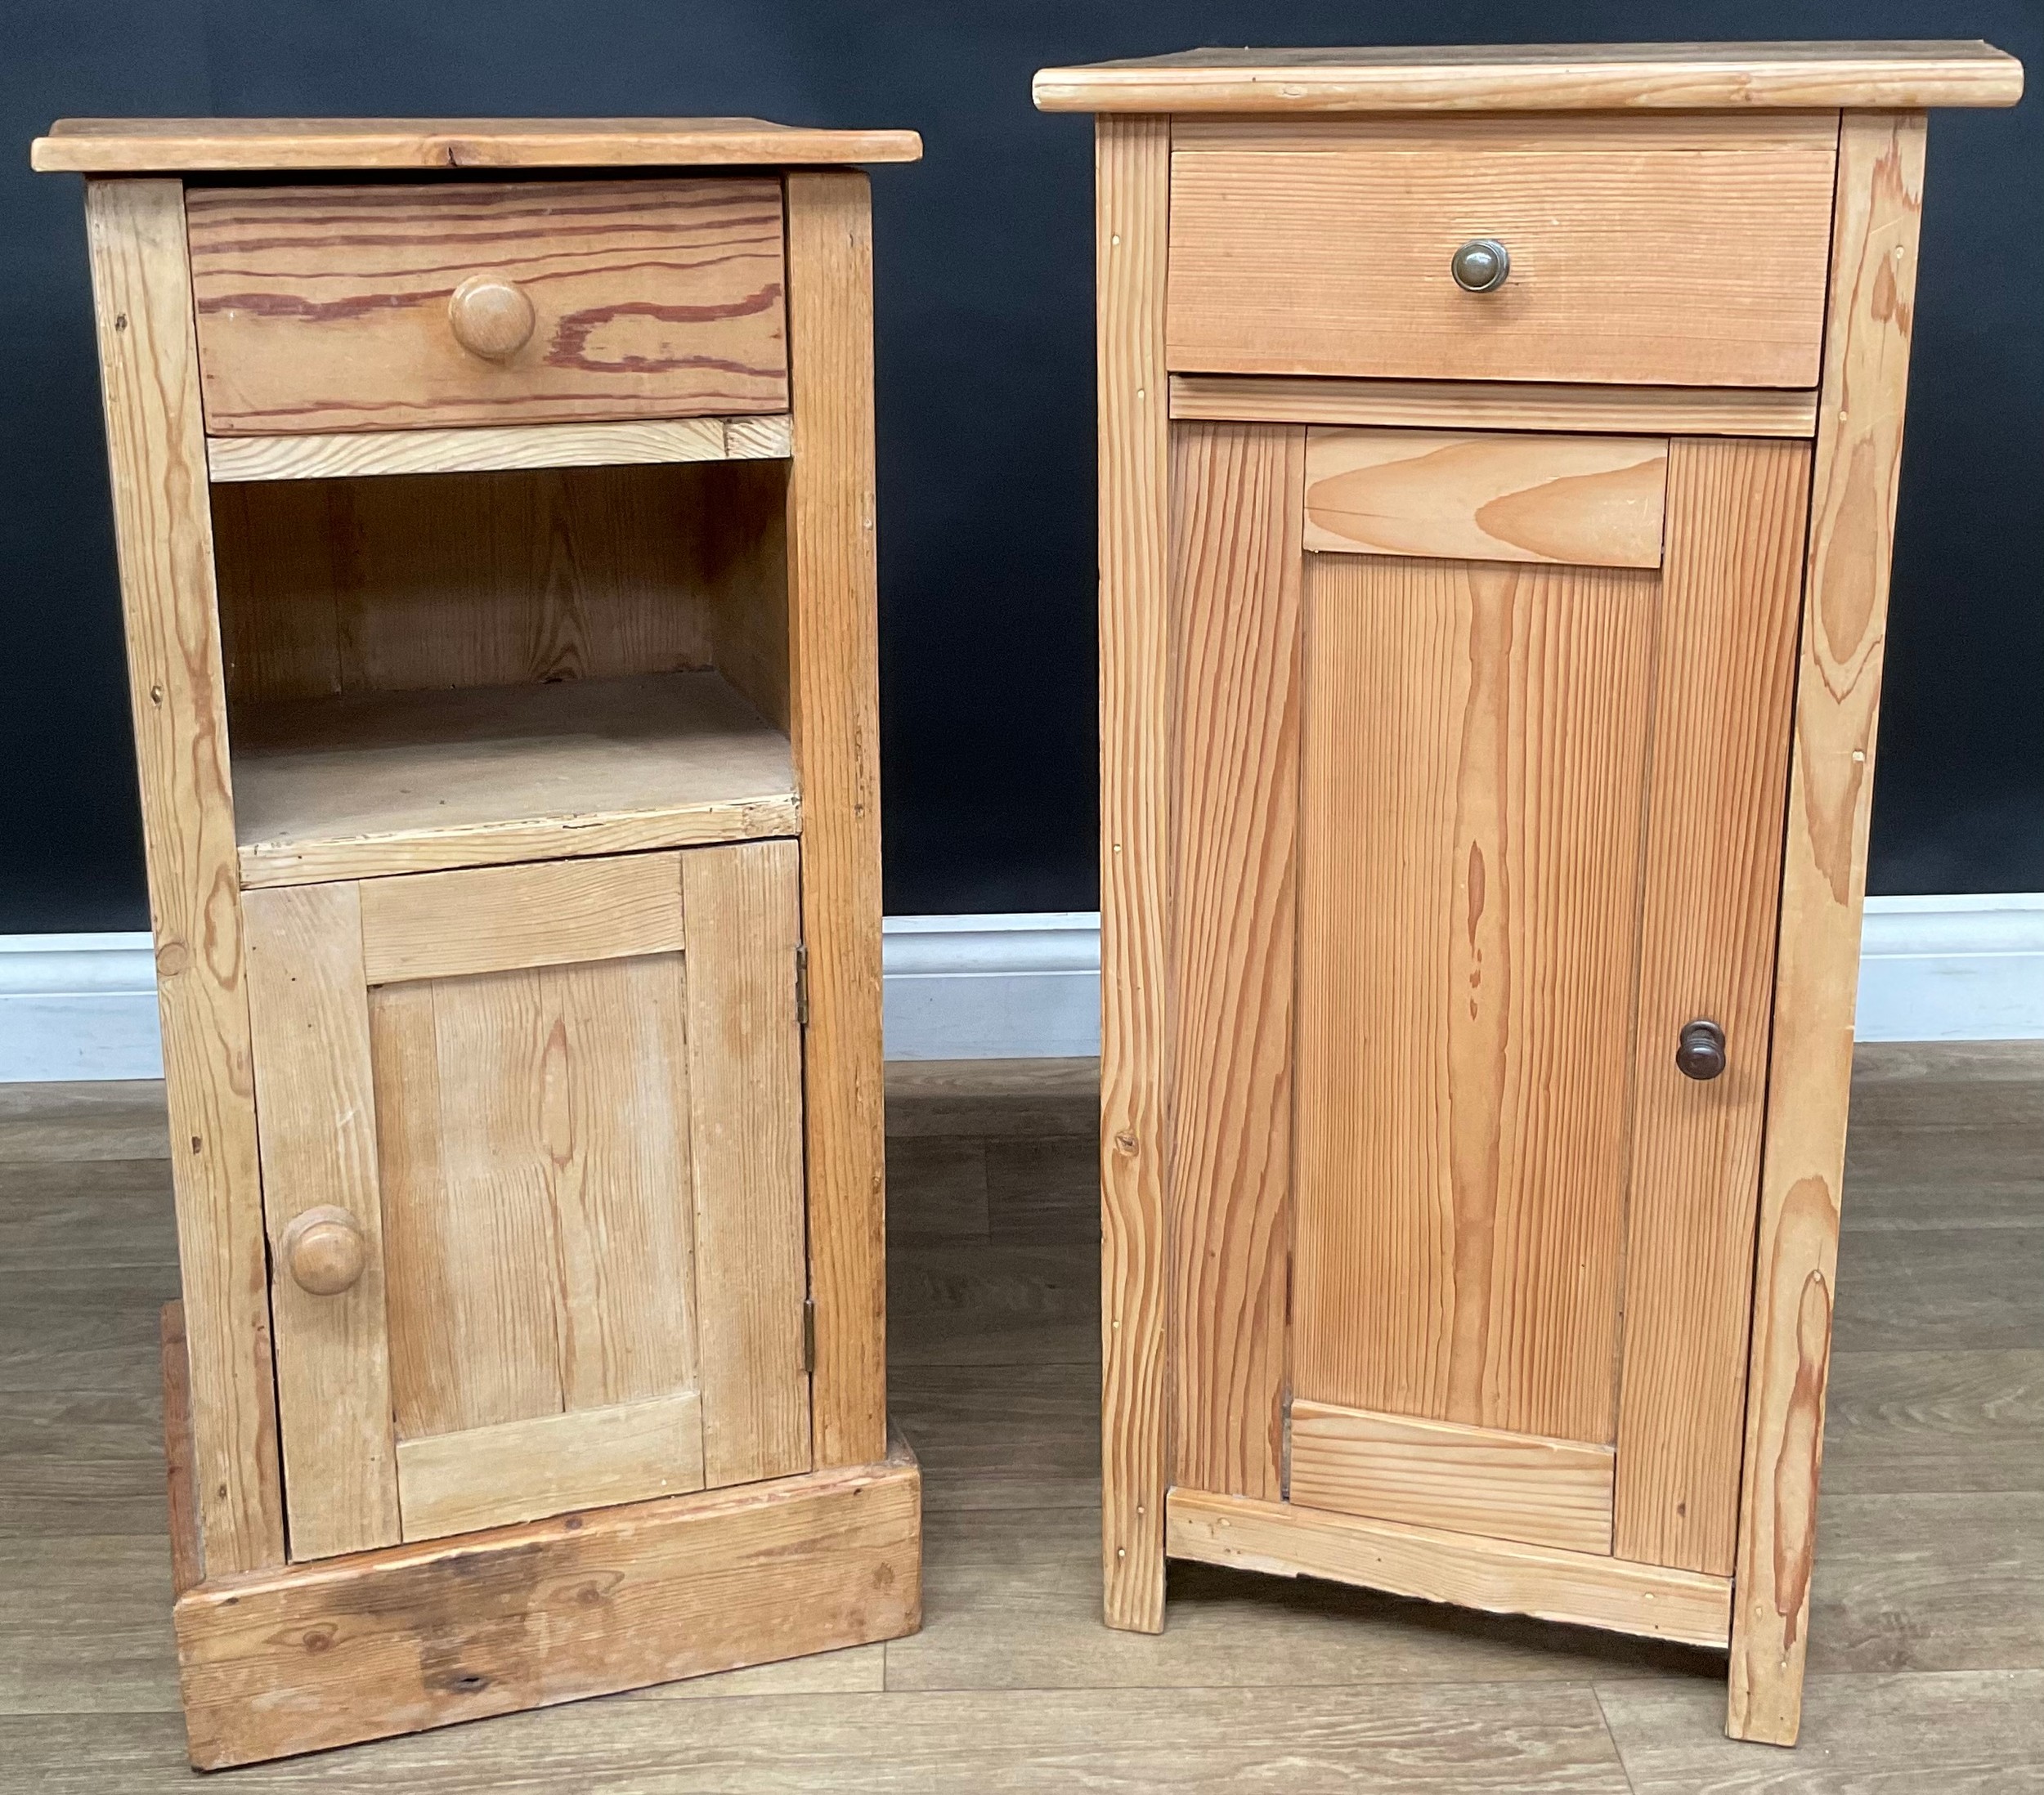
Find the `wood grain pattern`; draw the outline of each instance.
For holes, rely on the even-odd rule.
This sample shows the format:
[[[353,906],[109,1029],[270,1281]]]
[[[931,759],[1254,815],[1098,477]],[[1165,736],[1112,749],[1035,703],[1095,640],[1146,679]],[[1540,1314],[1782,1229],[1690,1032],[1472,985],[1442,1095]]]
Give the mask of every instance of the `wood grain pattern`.
[[[700,1489],[704,1483],[702,1402],[692,1389],[590,1409],[559,1412],[397,1443],[397,1466],[406,1542],[433,1539],[583,1509],[641,1501]]]
[[[1815,390],[1618,387],[1545,383],[1356,379],[1244,375],[1173,374],[1169,380],[1172,419],[1469,429],[1605,432],[1636,435],[1722,435],[1746,436],[1809,436],[1815,432]],[[211,445],[217,465],[220,445]]]
[[[162,172],[199,171],[701,167],[915,161],[921,154],[915,132],[789,127],[750,117],[685,119],[61,119],[32,147],[32,165],[38,171]]]
[[[1291,1405],[1289,1499],[1298,1506],[1594,1554],[1611,1551],[1614,1455],[1608,1447],[1346,1408],[1300,1399]]]
[[[1728,1576],[1733,1566],[1754,1227],[1758,1193],[1809,449],[1802,443],[1683,440],[1671,446],[1633,1070],[1635,1097],[1627,1215],[1614,1550],[1621,1557]],[[1697,1017],[1716,1020],[1728,1037],[1728,1070],[1707,1083],[1685,1077],[1673,1063],[1679,1030]]]
[[[787,529],[789,465],[786,459],[761,456],[753,465],[733,470],[728,500],[709,513],[710,529],[704,540],[704,592],[710,601],[710,653],[719,673],[783,735],[792,731],[790,613]]]
[[[1163,331],[1170,164],[1168,119],[1101,118],[1096,132],[1099,495],[1101,965],[1100,1135],[1102,1407],[1102,1542],[1105,1620],[1111,1627],[1158,1633],[1164,1623],[1164,1499],[1168,1466],[1168,1243],[1165,1208],[1169,1035],[1167,984],[1172,925],[1168,435]]]
[[[779,840],[698,850],[680,856],[683,900],[688,938],[687,1041],[691,1188],[693,1192],[702,1450],[706,1480],[715,1485],[801,1473],[811,1468],[810,1399],[803,1350],[803,1310],[808,1279],[804,1231],[802,1046],[796,1008],[796,960],[800,937],[800,854],[795,841]]]
[[[1176,131],[1172,178],[1168,358],[1173,372],[1808,387],[1817,379],[1836,124],[1830,114],[1748,118],[1351,119]],[[1500,238],[1511,251],[1512,274],[1498,292],[1472,296],[1455,284],[1448,265],[1457,246],[1475,235]]]
[[[1730,1628],[1730,1581],[1685,1571],[1634,1564],[1611,1557],[1230,1497],[1174,1489],[1170,1497],[1170,1556],[1281,1576],[1311,1576],[1497,1613],[1514,1614],[1722,1649]]]
[[[367,881],[360,887],[360,982],[376,985],[684,951],[684,921],[680,906],[681,856],[665,853],[539,863]]]
[[[1655,438],[1321,428],[1307,433],[1304,546],[1307,550],[1633,567],[1660,566],[1669,445]]]
[[[1643,571],[1318,556],[1307,561],[1293,1381],[1295,1395],[1357,1408],[1595,1443],[1611,1441],[1633,983],[1629,944],[1636,929],[1657,579]]]
[[[249,702],[371,691],[428,690],[616,678],[710,666],[734,571],[750,566],[777,531],[782,490],[756,467],[724,462],[426,476],[226,484],[213,489],[231,703],[236,716]]]
[[[865,176],[828,172],[791,173],[787,180],[794,459],[787,492],[791,732],[805,812],[802,867],[802,937],[808,951],[809,1014],[805,1045],[805,1090],[811,1296],[814,1305],[814,1453],[818,1468],[871,1462],[884,1450],[885,1425],[885,1211],[876,584],[870,199]]]
[[[213,539],[204,505],[204,456],[181,184],[174,181],[89,182],[86,208],[168,1103],[197,1488],[207,1573],[223,1576],[282,1564],[285,1551],[262,1214],[221,642],[215,606]]]
[[[1172,432],[1172,836],[1175,893],[1169,1049],[1175,1099],[1168,1131],[1173,1310],[1170,1336],[1172,1481],[1195,1488],[1276,1499],[1282,1494],[1286,1307],[1289,1275],[1292,1090],[1300,705],[1301,517],[1306,432],[1296,428],[1224,424],[1182,426]]]
[[[182,1303],[175,1300],[163,1306],[159,1326],[163,1429],[166,1479],[167,1514],[173,1595],[181,1596],[203,1580],[204,1570],[191,1430],[190,1373]]]
[[[176,1617],[191,1756],[195,1766],[213,1769],[902,1635],[920,1625],[920,1470],[898,1439],[881,1463],[540,1521],[454,1542],[401,1545],[334,1565],[206,1585],[179,1600]],[[289,1693],[285,1699],[250,1700],[251,1689]]]
[[[336,186],[193,186],[186,196],[207,430],[224,435],[786,411],[787,397],[781,186],[770,177]],[[520,347],[489,356],[467,349],[451,328],[450,297],[476,275],[507,282],[525,298],[537,320]]]
[[[1728,1730],[1735,1736],[1791,1744],[1799,1728],[1824,1411],[1880,670],[1916,280],[1925,133],[1920,114],[1848,115],[1842,127],[1825,374],[1814,456],[1788,805],[1746,1409]]]
[[[549,856],[599,854],[799,833],[803,825],[788,741],[711,672],[428,693],[379,694],[248,707],[240,712],[237,753],[240,883],[254,887],[518,862]]]
[[[1335,47],[1295,49],[1204,48],[1171,55],[1038,71],[1032,91],[1041,110],[1306,114],[1339,110],[1508,111],[1732,108],[1999,106],[2013,105],[2022,92],[2021,64],[1978,40]]]
[[[734,434],[728,419],[695,418],[620,423],[519,425],[292,436],[215,436],[206,445],[210,476],[215,483],[441,472],[464,472],[758,459],[788,454],[788,424],[784,415],[746,420],[751,427]]]
[[[249,894],[244,900],[264,1204],[272,1252],[271,1301],[290,1555],[296,1561],[393,1544],[400,1538],[377,1152],[378,1120],[365,988],[362,920],[356,887],[343,884]],[[352,1287],[328,1296],[303,1291],[289,1274],[281,1243],[296,1215],[326,1205],[350,1216],[365,1241],[365,1267]]]
[[[388,1263],[392,1393],[400,1442],[697,1388],[697,1309],[690,1188],[685,1000],[681,956],[666,955],[379,987],[370,998]]]

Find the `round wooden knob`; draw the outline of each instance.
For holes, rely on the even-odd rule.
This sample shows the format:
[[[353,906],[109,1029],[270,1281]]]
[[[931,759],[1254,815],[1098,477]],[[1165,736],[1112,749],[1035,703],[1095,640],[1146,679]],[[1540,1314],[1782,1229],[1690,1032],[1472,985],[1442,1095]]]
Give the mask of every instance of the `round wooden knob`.
[[[455,289],[449,302],[450,324],[456,340],[471,353],[486,359],[500,360],[513,355],[529,340],[535,325],[535,314],[531,301],[514,281],[500,275],[473,275]]]
[[[287,1224],[282,1239],[283,1260],[294,1281],[308,1293],[328,1296],[346,1291],[359,1280],[366,1264],[367,1242],[361,1224],[348,1211],[334,1206],[318,1206],[301,1212]]]
[[[1688,1077],[1700,1081],[1709,1081],[1720,1076],[1726,1068],[1727,1060],[1724,1032],[1719,1024],[1706,1018],[1691,1021],[1681,1031],[1675,1057],[1676,1067]]]

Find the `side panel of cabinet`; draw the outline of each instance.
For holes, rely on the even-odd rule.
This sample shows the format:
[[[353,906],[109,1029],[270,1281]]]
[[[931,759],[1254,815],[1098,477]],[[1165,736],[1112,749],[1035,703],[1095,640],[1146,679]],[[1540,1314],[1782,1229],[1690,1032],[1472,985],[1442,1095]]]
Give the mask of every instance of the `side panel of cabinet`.
[[[1612,1440],[1631,1018],[1658,576],[1650,571],[1313,554],[1307,562],[1306,723],[1301,827],[1298,1150],[1293,1381],[1297,1395],[1344,1407],[1599,1444]]]
[[[353,1215],[368,1243],[361,1280],[332,1296],[298,1290],[279,1251],[272,1291],[293,1556],[303,1559],[809,1468],[808,1387],[800,1337],[804,1288],[799,1050],[794,976],[799,849],[776,840],[666,853],[457,872],[253,893],[250,910],[265,1183],[274,1240],[301,1209],[329,1204]]]

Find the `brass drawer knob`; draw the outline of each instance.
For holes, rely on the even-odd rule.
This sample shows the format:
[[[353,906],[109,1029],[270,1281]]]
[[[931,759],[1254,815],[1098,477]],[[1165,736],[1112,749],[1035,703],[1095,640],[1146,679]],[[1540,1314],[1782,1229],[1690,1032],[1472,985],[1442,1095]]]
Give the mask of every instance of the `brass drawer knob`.
[[[352,1287],[361,1277],[366,1264],[367,1249],[365,1233],[354,1215],[335,1206],[326,1205],[311,1207],[292,1219],[284,1231],[280,1249],[285,1265],[294,1282],[308,1293],[319,1296],[337,1295]]]
[[[515,282],[500,275],[469,276],[455,289],[449,301],[449,321],[456,340],[469,352],[488,360],[501,360],[512,356],[530,339],[535,325],[535,311],[529,298]]]
[[[1474,293],[1490,293],[1502,286],[1508,275],[1510,263],[1509,253],[1504,244],[1495,239],[1478,238],[1464,244],[1452,256],[1450,268],[1454,280],[1464,290]]]
[[[1697,1019],[1688,1023],[1681,1030],[1674,1062],[1681,1072],[1692,1079],[1706,1081],[1718,1077],[1726,1068],[1725,1034],[1719,1025],[1709,1019]]]

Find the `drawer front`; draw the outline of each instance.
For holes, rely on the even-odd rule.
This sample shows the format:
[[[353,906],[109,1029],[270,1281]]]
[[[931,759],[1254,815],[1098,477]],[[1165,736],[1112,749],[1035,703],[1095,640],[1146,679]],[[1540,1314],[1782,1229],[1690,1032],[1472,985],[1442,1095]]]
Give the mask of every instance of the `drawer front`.
[[[263,188],[193,187],[187,213],[206,424],[212,434],[264,434],[785,411],[787,405],[782,190],[778,179],[751,178]]]
[[[1610,118],[1177,121],[1172,164],[1166,352],[1172,371],[1800,387],[1818,383],[1837,133],[1836,114],[1786,114],[1768,119]],[[1464,292],[1450,273],[1455,251],[1477,237],[1501,240],[1511,258],[1504,284],[1486,293]]]

